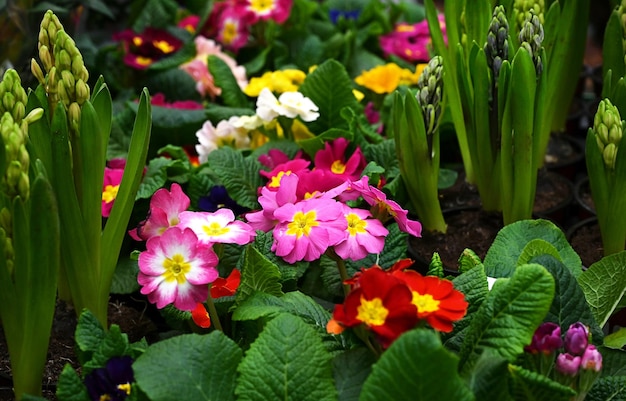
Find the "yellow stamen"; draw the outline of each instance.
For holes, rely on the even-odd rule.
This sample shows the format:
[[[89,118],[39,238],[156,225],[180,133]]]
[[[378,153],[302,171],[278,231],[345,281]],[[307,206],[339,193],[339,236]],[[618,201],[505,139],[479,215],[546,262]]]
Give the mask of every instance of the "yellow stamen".
[[[276,175],[272,177],[270,182],[268,185],[269,187],[276,188],[280,187],[280,183],[281,179],[284,175],[290,175],[291,171],[289,170],[287,171],[281,171]]]
[[[365,233],[366,231],[367,222],[354,213],[349,213],[346,217],[347,222],[348,226],[347,230],[351,236],[355,236],[361,233]]]
[[[134,36],[132,40],[133,44],[138,47],[142,45],[143,43],[143,39],[141,37],[137,36]]]
[[[252,0],[250,4],[250,8],[254,11],[259,14],[263,14],[268,12],[275,8],[275,0]]]
[[[361,302],[357,310],[357,319],[365,323],[370,326],[379,326],[384,324],[387,317],[389,313],[388,309],[384,307],[382,300],[379,298],[375,298],[371,300],[367,300],[361,297]]]
[[[222,227],[219,223],[215,222],[211,222],[208,226],[206,225],[202,227],[205,233],[209,236],[220,236],[225,234],[229,232],[231,230],[227,227]]]
[[[422,295],[415,291],[412,291],[412,302],[417,308],[419,313],[428,313],[437,311],[439,308],[440,301],[433,298],[431,294],[426,294]]]
[[[231,22],[226,22],[222,31],[222,40],[224,44],[228,45],[230,44],[236,39],[237,35],[237,26],[235,23]]]
[[[289,235],[295,235],[298,240],[302,235],[309,236],[312,227],[319,226],[319,222],[316,219],[316,211],[310,211],[306,213],[306,214],[300,211],[298,211],[293,218],[293,222],[288,224],[288,229],[286,233]]]
[[[146,66],[150,65],[153,61],[151,58],[147,57],[137,56],[135,59],[136,63],[142,66]]]
[[[335,160],[332,165],[331,167],[331,171],[336,174],[343,174],[345,171],[346,167],[344,163],[340,160]]]
[[[186,281],[185,274],[191,270],[191,264],[185,261],[185,258],[180,254],[175,254],[170,258],[166,258],[163,263],[163,267],[167,270],[163,274],[165,282],[171,282],[175,280],[180,284],[184,284]]]
[[[129,383],[124,383],[126,384],[121,384],[117,386],[118,389],[123,391],[128,395],[130,395],[131,391],[131,384]]]
[[[119,187],[119,185],[107,185],[104,190],[102,194],[102,201],[109,203],[113,201],[116,197],[118,193]]]
[[[158,49],[161,50],[164,54],[168,54],[174,51],[176,47],[164,40],[155,40],[151,43]]]

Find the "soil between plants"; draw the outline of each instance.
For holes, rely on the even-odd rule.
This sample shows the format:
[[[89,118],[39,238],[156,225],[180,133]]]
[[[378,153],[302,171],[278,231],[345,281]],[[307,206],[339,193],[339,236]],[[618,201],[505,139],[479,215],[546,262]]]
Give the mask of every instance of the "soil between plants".
[[[43,397],[52,401],[58,400],[55,395],[57,380],[67,362],[75,369],[80,372],[75,346],[75,332],[77,321],[75,310],[62,301],[58,301],[56,307],[48,352],[48,358],[42,379]],[[109,301],[108,312],[109,324],[116,324],[120,327],[122,332],[127,334],[130,342],[136,342],[145,336],[149,343],[157,334],[157,326],[147,314],[148,308],[147,301],[137,300],[130,296],[115,296]],[[15,399],[12,389],[10,361],[4,331],[0,328],[0,401],[11,401]]]

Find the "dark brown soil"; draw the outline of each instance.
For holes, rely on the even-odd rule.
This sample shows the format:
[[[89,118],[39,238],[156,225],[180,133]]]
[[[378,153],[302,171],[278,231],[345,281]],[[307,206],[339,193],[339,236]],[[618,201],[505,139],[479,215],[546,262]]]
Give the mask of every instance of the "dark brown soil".
[[[600,260],[603,256],[603,250],[601,236],[599,226],[596,218],[589,218],[572,227],[568,232],[568,239],[571,245],[581,258],[584,267],[588,267]]]
[[[55,391],[58,378],[64,367],[68,363],[76,369],[80,370],[76,357],[74,335],[77,321],[75,310],[64,302],[58,301],[56,307],[48,354],[48,358],[42,379],[43,395],[47,400],[56,400]],[[146,301],[138,301],[126,296],[110,300],[108,312],[109,324],[118,324],[123,332],[127,333],[131,342],[139,341],[144,336],[149,337],[156,333],[156,326],[146,315],[147,305]],[[0,401],[9,401],[14,399],[11,383],[11,369],[7,346],[3,330],[0,330]],[[146,305],[141,309],[142,302]]]

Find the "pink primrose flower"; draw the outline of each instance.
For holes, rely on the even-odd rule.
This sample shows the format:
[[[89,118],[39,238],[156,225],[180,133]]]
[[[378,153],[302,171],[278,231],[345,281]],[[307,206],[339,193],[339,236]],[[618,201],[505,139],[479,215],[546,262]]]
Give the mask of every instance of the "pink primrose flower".
[[[275,210],[284,205],[289,204],[293,204],[297,202],[296,192],[299,180],[298,176],[294,174],[288,174],[281,177],[280,184],[277,190],[271,190],[267,187],[261,188],[261,195],[258,200],[262,208],[260,211],[249,213],[245,215],[250,225],[256,230],[260,230],[267,232],[276,225],[277,221],[274,215]]]
[[[385,220],[384,214],[392,217],[398,224],[400,230],[420,238],[422,229],[421,223],[408,219],[408,211],[404,209],[394,201],[387,198],[386,194],[377,188],[368,184],[369,177],[365,176],[358,181],[352,182],[351,189],[359,193],[368,204],[374,209],[373,214],[383,221]]]
[[[345,236],[346,222],[343,216],[343,206],[335,200],[322,198],[313,198],[293,204],[285,204],[274,211],[274,217],[279,221],[273,231],[274,240],[272,251],[289,263],[294,263],[301,260],[312,261],[318,259],[327,249],[343,240]]]
[[[220,43],[227,49],[236,53],[247,44],[249,37],[249,24],[247,14],[241,12],[241,7],[228,7],[221,13],[218,22],[216,40]]]
[[[147,242],[147,250],[140,253],[138,262],[139,266],[138,282],[142,287],[140,292],[148,297],[148,300],[160,309],[170,304],[181,310],[190,311],[194,309],[198,302],[206,301],[209,290],[208,284],[214,281],[219,276],[216,267],[218,258],[213,249],[199,242],[195,233],[190,229],[181,230],[177,227],[170,227],[162,235],[150,238]]]
[[[329,170],[317,169],[311,170],[304,170],[297,173],[300,178],[297,193],[298,199],[307,199],[313,197],[321,197],[334,198],[343,193],[350,183],[350,180],[346,180],[345,178],[335,174]]]
[[[279,24],[283,24],[289,17],[293,3],[293,0],[246,0],[246,8],[252,15],[251,23],[254,24],[261,20],[265,21],[271,19]]]
[[[150,27],[149,27],[139,34],[129,29],[117,33],[113,35],[113,40],[121,42],[125,53],[124,62],[131,67],[137,69],[146,69],[153,63],[178,51],[182,46],[182,41],[164,30]]]
[[[115,168],[105,167],[103,184],[102,197],[101,212],[103,217],[109,217],[122,180],[124,169],[123,171],[124,165],[119,168]]]
[[[137,241],[147,240],[152,237],[161,235],[164,231],[170,227],[175,226],[179,223],[179,214],[189,208],[190,200],[182,190],[179,184],[173,183],[169,192],[166,188],[161,188],[154,193],[150,201],[150,208],[148,218],[141,222],[136,229],[129,231],[130,236]]]
[[[262,176],[268,179],[266,186],[270,189],[275,190],[280,186],[281,180],[284,175],[296,174],[296,175],[303,171],[307,171],[310,164],[310,162],[304,159],[294,159],[281,164],[275,167],[272,171],[268,172],[262,170],[260,173]]]
[[[188,100],[182,101],[167,102],[164,94],[159,92],[154,94],[151,98],[151,104],[154,106],[158,106],[166,108],[184,109],[189,110],[203,109],[204,107],[202,104],[195,101]]]
[[[323,150],[319,150],[315,155],[314,161],[316,169],[321,169],[329,171],[345,180],[357,180],[360,176],[367,163],[367,162],[359,146],[347,160],[346,150],[350,143],[347,139],[340,137],[330,142],[326,142]]]
[[[256,234],[255,230],[248,224],[242,221],[236,219],[232,209],[223,208],[213,212],[199,212],[189,211],[181,212],[179,216],[180,220],[179,225],[182,228],[191,228],[198,237],[199,241],[204,244],[223,243],[232,243],[240,245],[244,245],[253,241]]]
[[[430,58],[429,48],[431,41],[431,36],[428,27],[427,21],[423,20],[416,24],[400,23],[396,25],[393,31],[385,35],[380,36],[379,43],[386,57],[393,55],[412,63],[419,62],[427,62]],[[446,33],[444,16],[441,13],[438,17],[440,26],[444,34],[444,38]]]
[[[334,246],[335,251],[340,258],[356,261],[364,258],[370,254],[378,254],[383,250],[386,236],[388,231],[379,220],[373,219],[370,212],[362,209],[352,208],[344,205],[344,216],[347,223],[346,236],[343,241]]]
[[[177,24],[177,26],[186,30],[192,34],[195,34],[198,28],[198,24],[201,18],[197,15],[190,15],[180,20]]]

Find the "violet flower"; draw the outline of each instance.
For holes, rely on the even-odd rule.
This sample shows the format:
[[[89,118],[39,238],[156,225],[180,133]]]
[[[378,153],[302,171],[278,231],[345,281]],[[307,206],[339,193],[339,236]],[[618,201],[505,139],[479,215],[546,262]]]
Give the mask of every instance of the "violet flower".
[[[99,368],[94,370],[86,376],[84,382],[91,400],[96,401],[104,400],[117,401],[125,400],[131,394],[131,385],[134,381],[134,376],[132,368],[133,359],[128,356],[122,356],[120,357],[111,357],[104,368]]]
[[[538,327],[534,334],[530,345],[526,347],[526,351],[533,353],[540,353],[549,354],[554,352],[562,346],[563,342],[561,338],[561,330],[560,326],[552,322],[545,322]]]
[[[579,356],[583,354],[587,348],[589,341],[589,333],[588,329],[585,325],[580,322],[576,322],[570,326],[565,335],[565,349],[568,353]]]

